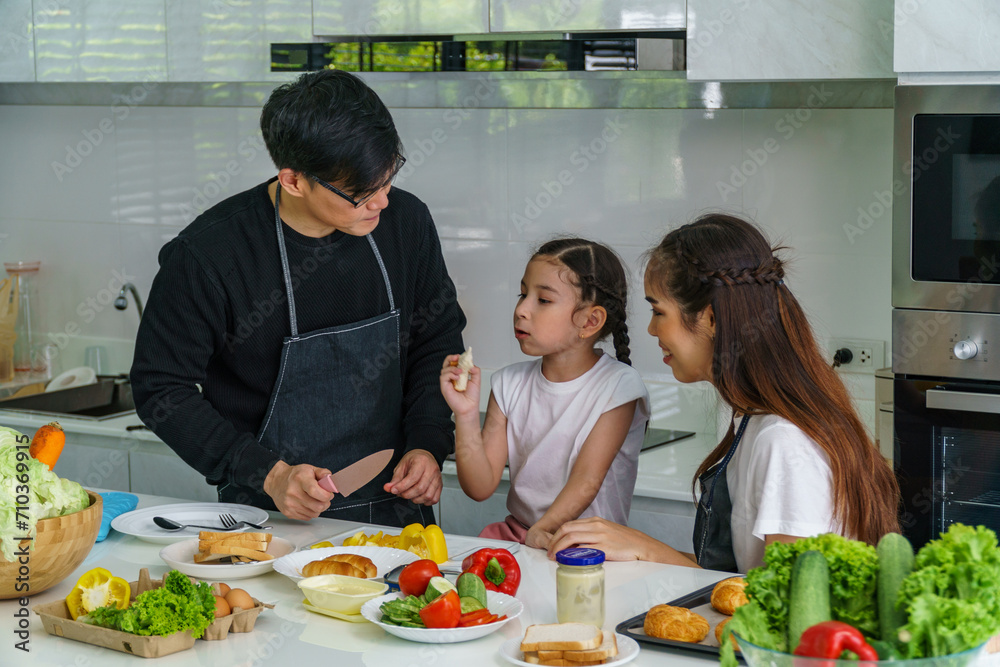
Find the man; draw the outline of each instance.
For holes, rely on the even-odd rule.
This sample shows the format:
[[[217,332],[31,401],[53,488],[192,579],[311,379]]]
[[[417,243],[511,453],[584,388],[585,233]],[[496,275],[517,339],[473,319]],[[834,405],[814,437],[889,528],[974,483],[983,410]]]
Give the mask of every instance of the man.
[[[277,88],[264,106],[260,122],[264,140],[278,171],[276,178],[226,200],[205,212],[160,251],[160,265],[138,333],[131,378],[139,416],[160,438],[219,489],[220,500],[279,510],[294,520],[323,516],[393,525],[434,522],[430,507],[438,501],[441,488],[440,464],[454,446],[451,414],[437,387],[442,358],[463,348],[461,334],[465,323],[428,208],[414,196],[390,186],[402,162],[401,143],[387,108],[359,78],[342,71],[322,70]],[[318,482],[327,475],[385,449],[392,450],[391,464],[349,498],[326,491]]]

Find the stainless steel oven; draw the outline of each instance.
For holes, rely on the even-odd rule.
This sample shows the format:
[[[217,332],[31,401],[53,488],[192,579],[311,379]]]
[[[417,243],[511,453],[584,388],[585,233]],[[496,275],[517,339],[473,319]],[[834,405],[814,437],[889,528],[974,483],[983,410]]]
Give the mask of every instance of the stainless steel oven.
[[[902,491],[904,533],[919,547],[952,523],[983,524],[1000,531],[1000,354],[992,351],[1000,339],[1000,86],[964,86],[901,86],[896,89],[894,140],[892,295],[892,367],[894,374],[894,466]]]

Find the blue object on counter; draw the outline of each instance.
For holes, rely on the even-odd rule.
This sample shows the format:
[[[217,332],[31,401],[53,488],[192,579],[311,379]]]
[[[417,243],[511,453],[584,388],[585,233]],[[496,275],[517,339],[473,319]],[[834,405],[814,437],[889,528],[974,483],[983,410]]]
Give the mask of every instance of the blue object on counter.
[[[122,514],[133,510],[137,507],[138,499],[136,495],[130,493],[118,492],[99,492],[103,500],[103,513],[101,525],[96,541],[100,542],[108,537],[113,519]]]

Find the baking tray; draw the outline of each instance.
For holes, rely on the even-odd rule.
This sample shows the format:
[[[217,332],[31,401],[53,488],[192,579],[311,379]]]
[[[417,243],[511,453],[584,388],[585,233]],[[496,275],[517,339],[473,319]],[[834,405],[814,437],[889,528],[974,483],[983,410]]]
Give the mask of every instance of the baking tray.
[[[516,542],[483,538],[445,534],[445,538],[448,549],[448,562],[459,562],[476,551],[483,548],[505,548],[513,554],[519,550],[520,544]],[[369,524],[358,527],[320,540],[316,540],[313,544],[328,541],[335,546],[342,546],[344,540],[360,532],[370,535],[382,531],[391,534],[398,535],[403,529]],[[307,548],[312,546],[307,544]]]
[[[625,635],[646,646],[675,649],[706,655],[719,657],[719,646],[714,634],[716,625],[723,620],[730,617],[715,610],[710,603],[712,591],[718,582],[712,584],[664,604],[686,608],[704,617],[710,623],[710,631],[704,641],[697,644],[653,637],[646,635],[643,630],[646,612],[622,622],[616,628],[617,632]],[[740,662],[746,662],[738,651],[735,655]],[[723,578],[732,578],[732,574]]]

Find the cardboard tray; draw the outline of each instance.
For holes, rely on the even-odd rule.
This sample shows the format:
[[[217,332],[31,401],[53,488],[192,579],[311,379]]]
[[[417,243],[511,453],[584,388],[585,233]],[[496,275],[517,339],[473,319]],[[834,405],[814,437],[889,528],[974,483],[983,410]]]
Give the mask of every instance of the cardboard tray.
[[[714,609],[710,603],[712,591],[716,584],[712,584],[666,603],[671,606],[683,607],[701,615],[709,622],[710,628],[708,636],[700,643],[691,643],[653,637],[645,634],[643,627],[646,614],[645,612],[618,624],[616,631],[629,637],[646,646],[675,649],[711,656],[719,658],[719,646],[714,634],[715,628],[718,623],[730,617],[722,614]],[[736,652],[737,659],[741,662],[745,662],[741,654]],[[735,575],[729,575],[724,578],[730,578]]]
[[[31,609],[40,616],[44,628],[48,634],[75,640],[146,658],[154,658],[192,648],[196,642],[190,631],[179,632],[169,636],[143,636],[93,625],[73,620],[64,599],[37,605]],[[257,617],[265,607],[273,607],[254,598],[255,608],[237,611],[217,619],[207,627],[201,639],[210,640],[224,640],[229,632],[240,633],[252,631]],[[164,581],[151,581],[147,568],[140,570],[139,580],[131,582],[132,600],[142,592],[161,587]]]

